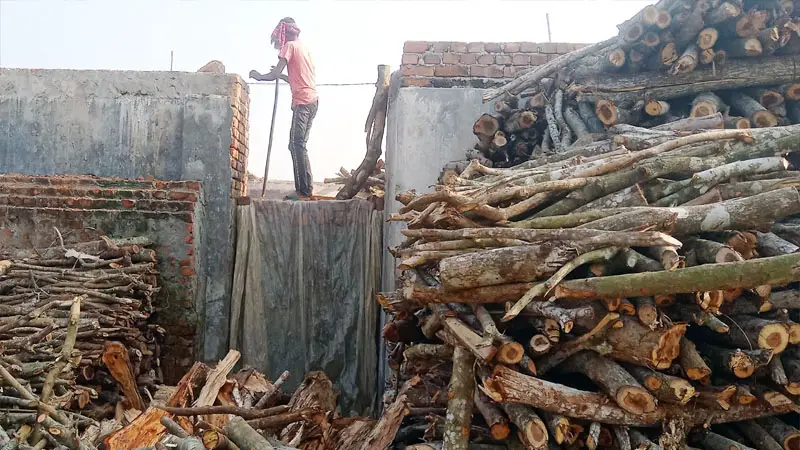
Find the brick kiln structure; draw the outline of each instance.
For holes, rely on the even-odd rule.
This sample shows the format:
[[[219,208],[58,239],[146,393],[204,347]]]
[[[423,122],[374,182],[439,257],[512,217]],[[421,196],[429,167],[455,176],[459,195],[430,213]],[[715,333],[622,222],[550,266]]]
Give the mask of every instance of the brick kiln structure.
[[[465,87],[486,88],[503,84],[525,70],[543,65],[554,58],[585,46],[586,44],[517,42],[509,43],[408,41],[404,44],[401,70],[404,86],[431,87]]]

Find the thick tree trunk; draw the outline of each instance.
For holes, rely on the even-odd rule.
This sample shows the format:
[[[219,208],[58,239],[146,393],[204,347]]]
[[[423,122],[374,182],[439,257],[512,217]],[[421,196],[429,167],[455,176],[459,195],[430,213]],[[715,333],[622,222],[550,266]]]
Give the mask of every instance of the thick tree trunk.
[[[489,114],[482,114],[473,126],[473,132],[478,139],[478,148],[484,151],[488,151],[491,146],[491,144],[496,132],[500,129],[500,123],[497,118]]]
[[[632,414],[614,405],[609,404],[605,395],[582,391],[547,381],[521,374],[502,366],[496,366],[491,377],[484,380],[484,388],[488,395],[497,401],[520,403],[575,418],[615,425],[638,426],[651,426],[661,423],[665,418],[685,420],[687,424],[719,423],[734,422],[777,414],[792,408],[792,403],[782,406],[778,409],[758,403],[749,405],[736,405],[724,412],[717,410],[702,408],[685,409],[681,406],[660,405],[653,413]]]
[[[696,238],[691,238],[685,242],[685,251],[693,251],[697,259],[700,264],[709,264],[744,261],[742,256],[730,247],[726,245],[714,241]]]
[[[741,379],[749,378],[758,368],[766,366],[769,362],[772,355],[769,350],[750,350],[732,349],[719,347],[703,342],[697,342],[696,345],[700,352],[712,363],[712,367]]]
[[[778,442],[783,446],[784,450],[796,450],[800,444],[800,431],[796,428],[784,422],[780,419],[776,417],[765,417],[755,421],[763,428]]]
[[[772,350],[774,354],[778,354],[784,351],[789,343],[789,332],[785,324],[781,322],[767,320],[757,317],[742,315],[723,317],[722,320],[730,326],[730,332],[726,335],[716,337],[719,339],[725,338],[726,341],[743,348],[750,348],[751,346],[763,349]]]
[[[713,290],[744,288],[762,285],[780,285],[800,280],[800,269],[795,267],[800,261],[800,254],[791,254],[777,257],[755,259],[741,262],[721,264],[710,264],[671,271],[642,273],[576,280],[564,281],[554,289],[554,295],[559,298],[614,297],[627,297],[639,295],[674,294]]]
[[[743,93],[736,91],[732,91],[728,96],[728,100],[733,110],[738,113],[750,119],[752,126],[762,128],[777,126],[777,120],[775,115],[770,112],[757,101],[751,97]]]
[[[605,74],[581,81],[582,85],[578,87],[582,93],[580,99],[584,101],[593,101],[598,98],[612,101],[616,104],[631,105],[644,98],[656,98],[662,100],[695,95],[701,92],[765,85],[770,85],[794,82],[796,76],[794,68],[796,62],[791,59],[773,57],[755,60],[743,59],[730,61],[723,67],[705,68],[677,77],[667,73],[615,74]]]
[[[660,401],[666,403],[684,405],[694,398],[695,392],[695,388],[686,380],[657,371],[639,366],[632,365],[627,367],[628,371],[648,390]]]
[[[559,366],[567,372],[583,373],[593,381],[623,409],[633,414],[637,414],[653,412],[656,407],[655,399],[620,365],[592,351],[583,351],[572,356]]]
[[[705,92],[696,96],[692,102],[692,108],[690,113],[690,117],[700,117],[713,115],[717,113],[725,113],[727,107],[720,97],[711,92]]]
[[[468,450],[469,438],[469,432],[472,421],[472,415],[475,386],[475,359],[467,349],[457,346],[454,351],[453,360],[453,371],[448,389],[448,411],[445,423],[443,450]]]
[[[669,367],[674,359],[678,357],[680,352],[680,341],[686,330],[686,324],[679,324],[661,329],[652,330],[642,325],[635,319],[624,317],[622,319],[623,327],[610,329],[605,337],[612,349],[608,356],[620,360],[659,369],[665,369]]]
[[[768,432],[755,421],[750,420],[737,423],[736,426],[741,433],[759,450],[783,450],[782,445],[775,440]]]

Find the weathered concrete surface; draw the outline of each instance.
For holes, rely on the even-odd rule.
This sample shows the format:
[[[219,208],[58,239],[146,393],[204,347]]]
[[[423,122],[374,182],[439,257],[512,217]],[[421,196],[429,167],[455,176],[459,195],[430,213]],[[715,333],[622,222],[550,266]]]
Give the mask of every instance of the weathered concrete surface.
[[[235,75],[199,73],[43,70],[0,69],[0,172],[31,174],[91,174],[108,177],[132,178],[149,177],[165,180],[201,180],[205,206],[196,222],[195,239],[199,239],[197,261],[201,285],[194,300],[199,316],[203,318],[203,338],[197,350],[204,359],[213,360],[222,357],[227,348],[233,244],[233,203],[231,199],[231,177],[230,156],[232,113],[230,96]]]
[[[397,212],[401,205],[394,199],[397,193],[413,189],[420,193],[430,192],[446,162],[465,159],[465,152],[475,144],[475,138],[472,132],[472,125],[480,114],[491,110],[493,103],[483,104],[481,99],[484,89],[462,88],[422,88],[410,87],[398,88],[400,80],[393,76],[387,120],[386,145],[386,176],[385,217]],[[385,251],[382,282],[384,290],[394,290],[396,266],[393,256]],[[400,222],[387,222],[384,231],[384,248],[396,246],[403,238],[399,231],[406,226]]]

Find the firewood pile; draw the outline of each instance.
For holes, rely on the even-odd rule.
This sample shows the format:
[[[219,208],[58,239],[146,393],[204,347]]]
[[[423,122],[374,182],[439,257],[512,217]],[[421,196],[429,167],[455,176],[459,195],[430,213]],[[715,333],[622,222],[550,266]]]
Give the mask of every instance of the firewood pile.
[[[396,438],[411,448],[590,448],[796,449],[800,444],[800,270],[800,172],[796,152],[800,147],[800,126],[786,110],[794,109],[795,45],[800,46],[789,2],[746,2],[660,1],[621,26],[619,37],[564,55],[483,96],[496,102],[497,114],[483,115],[472,128],[480,144],[468,163],[446,166],[432,194],[402,193],[396,197],[403,206],[388,220],[406,222],[405,241],[392,250],[402,274],[398,289],[378,298],[392,318],[383,330],[394,375],[387,401],[400,392],[407,396],[410,410]],[[529,155],[514,158],[511,145],[522,141]],[[703,64],[703,49],[728,56]],[[777,32],[774,47],[767,50],[765,29]],[[759,47],[764,58],[739,49]],[[636,52],[644,53],[641,65],[633,64]],[[663,49],[672,47],[676,55],[667,59]],[[616,60],[617,73],[607,72]]]
[[[510,167],[540,156],[581,147],[603,132],[606,126],[624,124],[670,130],[679,119],[722,115],[721,120],[705,123],[703,127],[730,128],[768,127],[800,123],[800,87],[795,72],[800,43],[800,9],[795,10],[795,2],[780,0],[661,0],[620,25],[618,36],[560,57],[541,67],[524,74],[504,87],[488,91],[484,99],[500,98],[495,104],[495,113],[482,115],[473,127],[478,142],[467,154],[467,160],[478,159],[485,165]]]
[[[59,244],[47,249],[29,250],[11,250],[0,252],[0,388],[0,405],[8,409],[0,417],[0,424],[7,432],[0,434],[0,441],[37,422],[50,428],[47,444],[60,442],[73,434],[71,428],[114,416],[116,404],[123,392],[132,408],[142,409],[143,401],[137,385],[143,392],[161,383],[162,376],[159,361],[159,342],[165,330],[146,322],[153,310],[153,296],[158,292],[155,251],[149,248],[151,241],[143,237],[113,240],[108,238],[65,246],[57,230]],[[37,442],[44,437],[37,431]]]
[[[367,198],[376,197],[383,198],[385,191],[385,162],[380,158],[376,163],[375,168],[366,180],[361,190],[356,196]],[[343,167],[341,167],[336,177],[326,178],[323,183],[330,184],[346,184],[352,179],[356,172],[355,170],[348,170]]]
[[[154,394],[145,411],[132,410],[126,401],[116,419],[89,424],[72,445],[59,438],[58,442],[71,449],[105,448],[109,450],[126,450],[140,448],[292,450],[308,449],[353,450],[387,448],[407,411],[403,395],[390,405],[379,420],[362,417],[343,418],[336,414],[337,397],[330,379],[322,372],[308,372],[303,383],[289,396],[281,388],[290,375],[286,371],[273,382],[268,381],[264,375],[251,368],[232,371],[240,357],[240,352],[233,350],[213,368],[198,361],[174,387],[161,386]],[[30,435],[30,427],[24,425],[17,435]]]

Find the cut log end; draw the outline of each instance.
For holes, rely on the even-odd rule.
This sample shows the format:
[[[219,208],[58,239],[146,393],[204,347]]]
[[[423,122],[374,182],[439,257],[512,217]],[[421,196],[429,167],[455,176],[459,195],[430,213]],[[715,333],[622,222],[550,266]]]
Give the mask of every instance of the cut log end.
[[[778,122],[777,118],[772,112],[764,110],[755,112],[752,116],[752,120],[754,125],[759,128],[765,128],[777,126]]]
[[[548,440],[548,433],[545,425],[541,419],[535,419],[526,423],[524,429],[520,430],[520,433],[523,437],[523,441],[528,443],[533,446],[530,448],[545,448]]]
[[[781,324],[768,324],[763,327],[759,333],[758,338],[759,348],[770,349],[776,354],[783,352],[789,343],[789,332],[785,326]]]
[[[522,345],[516,342],[509,342],[503,344],[496,353],[495,358],[498,362],[505,364],[515,364],[520,362],[524,355],[524,349]]]
[[[744,352],[738,352],[731,357],[729,364],[731,371],[739,378],[749,378],[755,371],[755,367],[752,360]]]
[[[654,100],[650,100],[645,106],[645,111],[648,115],[653,116],[660,116],[666,114],[670,111],[670,106],[667,102]]]
[[[624,66],[626,59],[626,55],[624,50],[620,49],[615,49],[609,53],[607,60],[610,67],[618,69]],[[800,94],[800,92],[797,93]]]
[[[540,334],[535,334],[530,340],[530,348],[534,355],[541,355],[547,353],[550,349],[552,345],[550,341],[547,336]]]
[[[611,125],[616,124],[618,119],[616,106],[611,102],[604,100],[599,100],[596,104],[595,112],[603,124],[607,125]]]
[[[634,414],[640,414],[653,412],[656,408],[656,404],[652,395],[644,389],[634,386],[627,386],[622,388],[617,392],[616,399],[617,403],[624,409]]]

